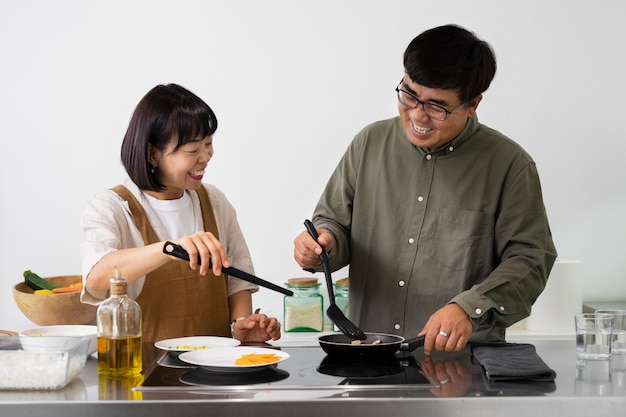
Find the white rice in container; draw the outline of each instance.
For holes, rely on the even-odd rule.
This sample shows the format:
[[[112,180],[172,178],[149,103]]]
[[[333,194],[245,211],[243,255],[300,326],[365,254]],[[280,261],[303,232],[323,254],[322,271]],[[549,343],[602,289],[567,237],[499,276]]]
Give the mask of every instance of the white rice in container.
[[[40,349],[30,350],[14,349],[12,350],[0,350],[0,390],[54,390],[63,388],[77,376],[83,368],[86,360],[86,353],[65,350],[46,350]]]

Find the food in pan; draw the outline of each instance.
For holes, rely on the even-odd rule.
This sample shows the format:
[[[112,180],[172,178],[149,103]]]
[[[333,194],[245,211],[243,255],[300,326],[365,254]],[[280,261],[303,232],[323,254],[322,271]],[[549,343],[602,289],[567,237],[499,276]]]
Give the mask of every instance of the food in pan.
[[[362,342],[364,341],[356,339],[358,340],[352,340],[351,343],[353,345],[371,344],[375,345],[381,343],[381,340],[379,339],[374,340],[372,343],[364,343]]]

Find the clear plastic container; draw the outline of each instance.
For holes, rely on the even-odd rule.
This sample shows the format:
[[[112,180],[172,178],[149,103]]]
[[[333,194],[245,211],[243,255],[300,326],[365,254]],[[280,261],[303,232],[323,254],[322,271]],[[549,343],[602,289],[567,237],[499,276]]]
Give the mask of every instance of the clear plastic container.
[[[86,363],[90,341],[90,337],[63,337],[59,336],[23,337],[0,337],[0,390],[58,390],[63,388],[79,375]]]
[[[318,283],[316,278],[293,278],[288,280],[286,286],[293,291],[294,296],[284,296],[284,330],[287,332],[322,332],[324,327],[323,299],[319,291],[320,284]]]

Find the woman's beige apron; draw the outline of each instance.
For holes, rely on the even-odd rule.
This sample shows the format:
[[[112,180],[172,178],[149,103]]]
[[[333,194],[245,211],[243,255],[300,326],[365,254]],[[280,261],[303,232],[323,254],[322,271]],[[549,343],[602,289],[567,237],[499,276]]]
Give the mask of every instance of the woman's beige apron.
[[[202,335],[230,336],[230,319],[227,290],[227,275],[216,277],[210,270],[205,277],[191,269],[188,263],[180,260],[172,260],[146,276],[143,288],[137,299],[142,311],[142,341],[149,342],[180,337]],[[112,189],[128,203],[136,224],[142,235],[146,245],[160,241],[148,220],[144,209],[132,193],[121,184]],[[205,231],[211,232],[219,239],[217,227],[212,207],[206,190],[202,185],[197,192],[200,203]]]

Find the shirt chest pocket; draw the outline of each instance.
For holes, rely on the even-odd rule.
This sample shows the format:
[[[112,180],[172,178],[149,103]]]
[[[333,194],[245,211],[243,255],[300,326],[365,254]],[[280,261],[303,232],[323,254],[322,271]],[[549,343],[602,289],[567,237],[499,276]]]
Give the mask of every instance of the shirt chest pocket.
[[[479,269],[490,263],[493,256],[493,216],[487,213],[477,211],[443,208],[436,214],[432,230],[430,241],[425,244],[429,247],[429,256],[436,262],[454,271]]]

